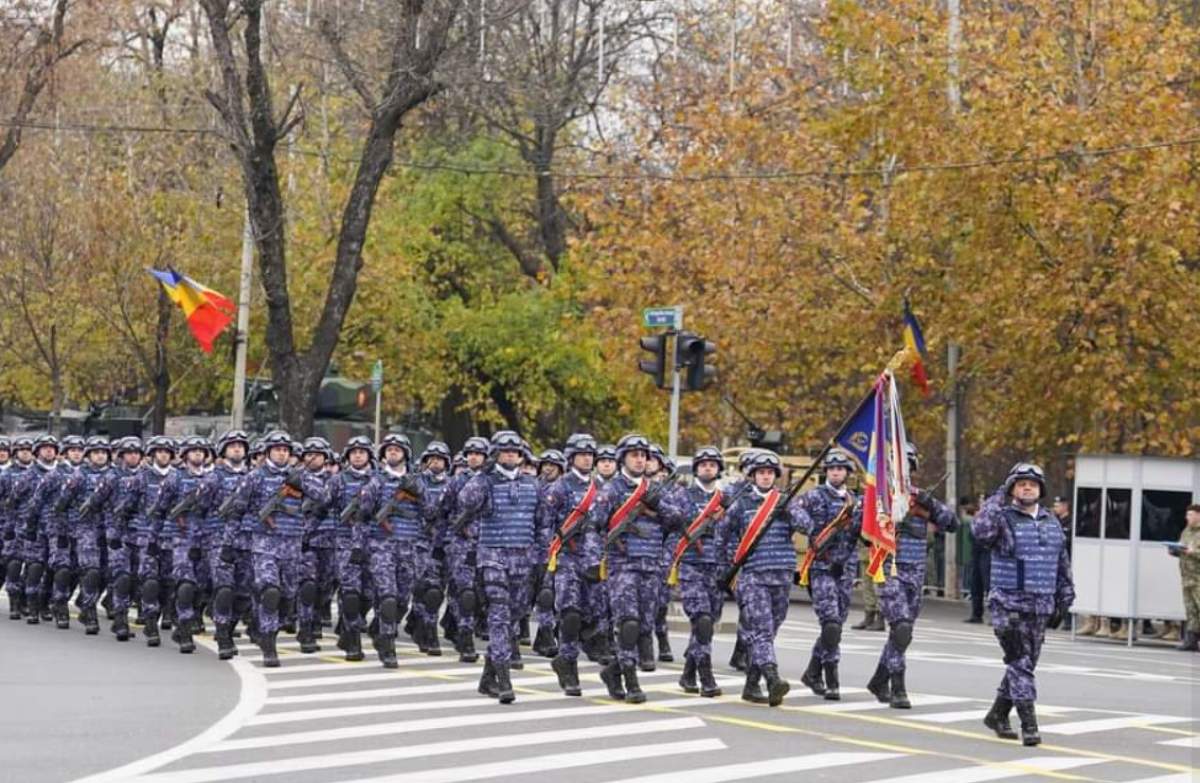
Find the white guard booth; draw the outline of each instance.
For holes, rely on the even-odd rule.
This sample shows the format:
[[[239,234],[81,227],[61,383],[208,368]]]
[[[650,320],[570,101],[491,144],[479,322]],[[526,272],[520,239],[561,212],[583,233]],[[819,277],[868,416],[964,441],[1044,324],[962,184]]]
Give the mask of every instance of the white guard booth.
[[[1076,457],[1073,514],[1072,568],[1077,596],[1071,611],[1075,614],[1098,615],[1111,618],[1183,620],[1185,616],[1182,601],[1178,561],[1169,555],[1166,542],[1177,542],[1185,523],[1186,506],[1200,501],[1200,460],[1134,456],[1081,454]],[[1130,623],[1128,643],[1132,644],[1135,623]]]

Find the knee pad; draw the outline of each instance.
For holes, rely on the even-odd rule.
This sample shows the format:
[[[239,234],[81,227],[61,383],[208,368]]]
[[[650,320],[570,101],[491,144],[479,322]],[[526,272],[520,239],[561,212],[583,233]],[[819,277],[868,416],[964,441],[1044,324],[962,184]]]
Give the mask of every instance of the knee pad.
[[[193,606],[196,596],[196,588],[193,582],[185,581],[178,584],[175,595],[177,605],[188,606]]]
[[[221,587],[215,593],[213,599],[213,605],[214,611],[223,614],[231,614],[234,602],[233,590],[227,587]]]
[[[85,571],[82,577],[81,583],[86,590],[93,592],[98,591],[101,587],[102,582],[100,570],[92,568]]]
[[[711,642],[713,636],[714,628],[713,618],[707,614],[698,615],[693,624],[693,631],[696,641],[701,644],[707,644]]]
[[[839,623],[827,622],[822,625],[820,639],[823,646],[828,650],[836,649],[840,643],[842,632],[842,628]]]
[[[628,649],[636,647],[641,633],[641,629],[639,620],[635,618],[621,618],[619,628],[619,639],[621,646]]]
[[[379,610],[380,617],[381,621],[389,623],[398,623],[400,614],[398,600],[392,596],[387,596],[381,600]]]
[[[423,589],[421,596],[423,604],[426,610],[432,614],[436,614],[442,603],[444,597],[440,588],[430,585]]]
[[[282,595],[280,589],[273,585],[268,585],[261,590],[259,598],[260,602],[264,609],[270,612],[275,612],[279,610],[282,600]]]
[[[575,642],[579,640],[582,623],[582,618],[579,612],[573,609],[568,609],[563,612],[560,619],[560,634],[563,642]]]
[[[13,558],[8,561],[6,575],[9,582],[15,583],[20,581],[22,566],[21,560],[17,558]]]
[[[55,587],[64,591],[69,591],[72,584],[72,577],[70,569],[66,568],[60,568],[55,571],[53,578]]]
[[[305,606],[315,606],[318,594],[318,585],[313,581],[305,581],[300,586],[298,594],[299,602]]]
[[[538,608],[543,611],[549,612],[554,610],[555,594],[552,586],[548,583],[538,591],[536,598],[536,604]]]
[[[157,601],[159,596],[160,585],[157,579],[149,578],[143,582],[141,589],[142,601],[152,603]]]
[[[890,640],[898,652],[903,653],[911,643],[913,631],[913,627],[911,623],[907,622],[898,622],[891,625],[889,632]]]
[[[113,581],[113,592],[119,597],[126,600],[130,595],[132,586],[130,574],[122,573]]]
[[[342,610],[346,617],[352,619],[358,618],[361,614],[361,599],[358,593],[354,592],[347,592],[342,594],[341,598]]]
[[[469,615],[475,611],[478,603],[476,593],[474,589],[468,588],[460,591],[459,596],[459,604],[462,612]]]
[[[40,563],[30,563],[28,567],[26,575],[27,582],[34,583],[40,582],[44,573],[44,566]]]

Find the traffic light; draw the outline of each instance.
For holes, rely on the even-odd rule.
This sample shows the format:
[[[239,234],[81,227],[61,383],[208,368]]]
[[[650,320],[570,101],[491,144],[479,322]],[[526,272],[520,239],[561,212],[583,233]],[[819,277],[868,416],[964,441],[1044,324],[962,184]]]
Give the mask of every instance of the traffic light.
[[[706,389],[715,377],[718,369],[707,362],[707,358],[716,352],[717,348],[716,344],[690,332],[680,332],[677,337],[676,346],[676,362],[679,367],[686,370],[683,388],[692,391]]]
[[[656,387],[665,388],[666,357],[667,347],[667,335],[659,334],[640,338],[639,343],[642,350],[650,352],[654,358],[641,360],[637,363],[639,370],[649,374],[653,377]]]

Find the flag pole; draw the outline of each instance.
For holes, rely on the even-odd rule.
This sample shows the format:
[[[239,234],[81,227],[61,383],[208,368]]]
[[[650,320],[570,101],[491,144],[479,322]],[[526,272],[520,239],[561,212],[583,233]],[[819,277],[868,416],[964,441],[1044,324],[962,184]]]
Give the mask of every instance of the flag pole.
[[[245,412],[245,391],[249,320],[254,248],[251,222],[248,207],[244,218],[237,320],[235,364],[231,421],[231,429],[240,429],[244,428]]]

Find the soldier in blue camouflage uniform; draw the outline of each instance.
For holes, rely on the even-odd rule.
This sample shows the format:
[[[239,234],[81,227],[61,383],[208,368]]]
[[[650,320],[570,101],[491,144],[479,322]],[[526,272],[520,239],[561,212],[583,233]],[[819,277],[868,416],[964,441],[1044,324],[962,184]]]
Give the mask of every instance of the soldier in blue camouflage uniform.
[[[11,440],[6,436],[0,435],[0,579],[5,579],[7,572],[8,555],[6,551],[8,542],[3,539],[8,526],[7,521],[8,517],[7,500],[10,487],[10,470],[16,463],[12,458],[12,447]],[[14,608],[19,612],[20,606],[10,607],[10,609]]]
[[[279,667],[275,638],[289,607],[293,605],[299,588],[302,540],[306,526],[304,505],[306,499],[315,506],[314,512],[320,512],[328,503],[328,492],[323,482],[302,467],[292,467],[293,450],[291,441],[285,432],[277,431],[265,435],[262,441],[268,456],[259,468],[255,469],[240,486],[235,497],[235,512],[242,514],[252,527],[251,550],[255,590],[258,596],[256,622],[259,646],[263,654],[263,666]]]
[[[662,551],[662,560],[656,605],[653,642],[649,634],[644,634],[639,643],[640,668],[644,671],[655,671],[655,641],[658,649],[657,661],[673,663],[674,659],[670,646],[667,618],[672,591],[666,582],[674,550],[682,534],[680,529],[667,534]],[[664,500],[683,492],[684,488],[675,482],[676,465],[657,444],[652,444],[652,457],[647,471],[655,482],[669,482],[664,495]],[[653,468],[657,460],[658,469]],[[687,524],[682,519],[679,524]]]
[[[0,521],[3,525],[3,550],[5,565],[5,589],[9,596],[10,608],[10,620],[21,620],[25,611],[23,569],[25,540],[22,531],[18,529],[17,518],[20,502],[18,493],[23,485],[26,473],[32,469],[34,463],[33,440],[27,437],[17,437],[12,442],[14,459],[11,465],[0,477]]]
[[[581,696],[578,668],[581,636],[586,626],[594,632],[594,608],[590,604],[589,586],[599,581],[600,538],[588,513],[598,491],[584,504],[585,498],[596,483],[591,474],[596,447],[595,441],[589,434],[575,433],[567,440],[565,452],[568,468],[566,473],[548,486],[543,493],[543,527],[561,540],[562,525],[578,508],[577,520],[553,560],[553,570],[546,575],[553,585],[549,593],[557,615],[559,643],[552,665],[561,688],[568,696]],[[547,602],[544,589],[539,595],[539,606]]]
[[[334,589],[336,564],[334,556],[333,539],[338,521],[327,506],[324,513],[317,513],[310,500],[308,507],[311,513],[306,513],[306,528],[302,542],[302,560],[298,593],[297,634],[301,653],[310,654],[321,651],[317,640],[322,630],[320,608],[326,595],[331,595]],[[310,477],[328,487],[333,475],[327,471],[327,464],[333,460],[332,448],[324,437],[310,437],[303,442],[302,462]]]
[[[431,441],[419,458],[420,471],[418,477],[422,483],[427,517],[426,522],[431,539],[429,556],[425,560],[425,569],[415,582],[412,597],[413,605],[421,603],[425,620],[421,628],[415,629],[420,632],[419,645],[429,656],[441,656],[437,618],[447,592],[448,582],[444,566],[446,561],[445,548],[445,526],[441,518],[442,498],[449,483],[449,471],[451,456],[448,445],[440,441]]]
[[[533,595],[535,618],[538,628],[532,644],[532,652],[552,659],[558,655],[557,632],[557,618],[555,612],[554,585],[555,578],[546,572],[548,552],[539,552],[531,581],[531,595]],[[567,460],[562,451],[555,449],[547,449],[538,456],[540,489],[543,493],[567,471]]]
[[[124,533],[121,537],[125,546],[130,549],[130,567],[135,571],[140,590],[140,610],[143,622],[143,633],[150,647],[160,646],[159,622],[161,606],[160,602],[171,594],[169,582],[171,577],[169,568],[164,570],[160,553],[158,520],[150,515],[162,486],[174,469],[171,465],[175,452],[173,442],[162,436],[154,436],[147,441],[146,450],[151,462],[127,478],[116,501],[113,513]]]
[[[355,548],[355,527],[358,523],[361,492],[370,482],[374,473],[373,464],[373,443],[364,436],[355,436],[348,441],[342,452],[343,467],[330,482],[331,503],[329,513],[337,519],[333,543],[339,594],[338,648],[344,651],[346,661],[362,661],[364,656],[361,645],[361,632],[366,628],[364,596],[368,596],[371,587],[367,572],[365,551]]]
[[[474,645],[477,612],[482,602],[477,582],[476,544],[478,537],[478,522],[472,517],[459,517],[459,494],[468,481],[484,469],[488,454],[489,442],[480,436],[467,439],[462,450],[466,464],[466,471],[453,477],[440,498],[439,518],[442,523],[448,585],[448,614],[453,614],[456,620],[454,639],[455,648],[459,653],[461,662],[473,664],[478,658]],[[462,523],[456,527],[456,520]]]
[[[451,522],[453,529],[461,529],[471,519],[479,524],[477,559],[487,597],[487,619],[489,642],[485,665],[479,687],[481,693],[498,698],[502,704],[515,700],[509,674],[514,648],[514,612],[519,610],[528,593],[531,572],[538,553],[548,545],[537,478],[522,474],[520,467],[523,450],[520,436],[505,429],[492,435],[490,456],[496,461],[491,469],[473,476],[459,492],[457,518]]]
[[[102,516],[108,567],[108,590],[112,597],[112,624],[110,629],[119,642],[129,641],[131,635],[128,620],[128,613],[131,603],[137,566],[132,557],[134,547],[127,529],[125,517],[117,512],[137,473],[142,469],[143,445],[139,437],[129,436],[116,441],[113,470],[106,474],[90,500]]]
[[[100,556],[105,549],[104,517],[105,513],[103,498],[97,492],[111,472],[109,444],[105,438],[95,437],[87,441],[84,451],[85,463],[69,477],[58,497],[58,512],[65,515],[67,527],[72,538],[79,584],[79,592],[75,602],[87,635],[98,635],[99,627],[96,606],[104,581],[104,559]]]
[[[359,521],[355,528],[355,548],[365,551],[374,588],[372,599],[375,615],[373,626],[374,643],[382,665],[386,668],[396,668],[395,640],[400,620],[408,607],[414,586],[427,567],[432,539],[428,522],[435,510],[426,505],[423,485],[417,475],[408,470],[411,460],[411,445],[407,436],[391,433],[383,438],[379,450],[380,468],[361,493]],[[425,607],[419,604],[413,607],[419,625],[429,621]]]
[[[588,585],[589,598],[588,602],[593,614],[591,621],[594,625],[583,638],[583,651],[590,661],[607,666],[614,656],[615,645],[608,592],[607,581],[601,580]],[[616,458],[616,447],[612,443],[598,446],[594,463],[596,480],[601,487],[615,475],[618,469]],[[597,532],[603,537],[603,530]]]
[[[24,565],[22,578],[27,624],[40,624],[43,612],[48,611],[47,566],[49,560],[50,536],[56,536],[58,527],[53,506],[61,481],[57,458],[59,448],[57,438],[45,434],[34,441],[35,461],[14,487],[12,501],[15,517],[15,527],[22,541],[22,558]]]
[[[678,568],[678,582],[682,605],[690,624],[690,637],[684,656],[684,670],[678,684],[686,692],[713,698],[721,694],[712,671],[712,639],[723,610],[724,590],[719,580],[722,570],[721,553],[724,545],[719,535],[725,531],[720,521],[736,496],[721,493],[716,510],[706,517],[697,533],[690,538]],[[674,519],[684,532],[719,492],[718,483],[724,468],[724,460],[719,450],[711,445],[697,449],[692,462],[692,469],[695,479],[688,487],[663,500],[663,511]],[[673,562],[676,546],[668,546],[668,566]]]
[[[206,474],[204,467],[208,451],[206,440],[196,435],[183,438],[179,452],[182,462],[163,482],[149,516],[157,521],[159,546],[171,548],[171,581],[175,588],[176,624],[171,637],[184,655],[194,652],[195,646],[192,636],[197,615],[197,604],[202,591],[210,582],[203,552],[203,529],[206,509],[201,506],[201,491]]]
[[[780,498],[757,542],[747,556],[737,577],[735,591],[749,659],[742,699],[777,707],[790,689],[790,684],[779,676],[773,641],[787,614],[791,586],[796,569],[796,555],[791,536],[812,526],[802,502],[795,498],[787,508],[782,505],[784,498]],[[720,536],[729,562],[752,521],[782,474],[782,465],[777,455],[770,450],[759,450],[747,463],[751,487],[741,495],[729,510],[725,529]],[[760,677],[766,682],[767,694],[762,694],[759,684]]]
[[[77,435],[69,435],[64,438],[60,447],[62,457],[57,464],[56,469],[40,489],[46,501],[54,506],[48,517],[48,573],[51,577],[49,604],[57,629],[69,629],[68,599],[74,591],[77,574],[74,544],[65,507],[60,504],[62,491],[69,479],[82,464],[86,440]],[[43,593],[42,605],[47,606],[46,597]]]
[[[1067,614],[1075,596],[1064,532],[1057,518],[1038,502],[1045,494],[1044,473],[1039,466],[1021,462],[1011,469],[1002,488],[987,499],[972,523],[972,533],[979,544],[991,550],[991,587],[988,597],[994,632],[1003,651],[1006,670],[993,705],[983,722],[1001,738],[1016,739],[1008,715],[1015,704],[1020,720],[1023,745],[1032,746],[1041,743],[1034,705],[1037,697],[1035,671],[1048,623]]]
[[[747,449],[739,455],[737,467],[739,477],[727,485],[723,492],[731,497],[738,497],[743,492],[748,491],[752,483],[749,479],[747,474],[749,462],[756,453],[756,449]],[[735,670],[745,672],[748,667],[748,656],[744,636],[744,632],[739,612],[739,622],[735,630],[736,636],[735,645],[728,665]]]
[[[852,468],[851,460],[840,450],[831,450],[824,459],[825,483],[803,494],[799,502],[811,522],[805,531],[811,543],[825,527],[833,522],[845,505],[852,504],[856,507],[848,524],[832,536],[822,552],[818,553],[809,573],[809,587],[815,613],[821,625],[820,635],[815,643],[809,663],[800,680],[816,694],[835,701],[840,699],[839,665],[842,627],[848,616],[857,559],[857,542],[862,530],[861,508],[857,508],[859,498],[844,484]]]
[[[207,560],[210,583],[212,613],[219,658],[226,661],[238,654],[232,635],[236,618],[249,609],[252,573],[249,567],[248,541],[244,547],[247,556],[240,558],[232,542],[237,534],[232,530],[227,538],[226,529],[237,489],[248,474],[246,459],[249,442],[246,433],[240,430],[232,430],[221,435],[217,443],[217,462],[204,479],[200,495],[200,502],[204,512],[201,547]]]
[[[894,572],[892,558],[887,558],[882,565],[885,581],[880,590],[880,602],[883,615],[888,624],[889,634],[876,669],[867,687],[881,703],[888,703],[892,708],[907,709],[912,707],[907,695],[905,679],[905,652],[911,641],[915,622],[920,612],[925,576],[928,530],[931,525],[944,534],[957,532],[959,522],[954,513],[926,490],[914,490],[910,503],[910,510],[897,531],[897,549]],[[908,443],[906,451],[910,474],[919,468],[919,454],[914,444]],[[864,574],[863,579],[872,578]]]
[[[669,486],[664,482],[651,482],[645,475],[651,443],[640,434],[627,434],[617,444],[619,471],[602,489],[592,510],[593,522],[604,536],[611,615],[618,634],[617,656],[600,674],[612,698],[640,704],[647,699],[638,682],[639,642],[651,633],[654,627],[662,565],[663,538],[677,523],[658,514],[660,502],[668,494]],[[644,492],[624,520],[617,520],[622,526],[615,536],[609,529],[610,518],[644,485]]]

